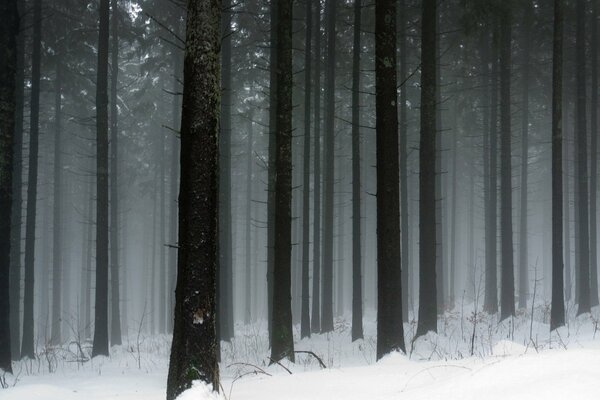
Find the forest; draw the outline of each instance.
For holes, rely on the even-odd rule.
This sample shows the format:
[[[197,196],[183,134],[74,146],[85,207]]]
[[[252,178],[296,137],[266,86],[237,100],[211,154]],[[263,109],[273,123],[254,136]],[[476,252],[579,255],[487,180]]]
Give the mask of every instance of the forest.
[[[263,399],[594,399],[600,390],[600,337],[598,270],[599,0],[2,0],[0,4],[0,400],[140,399]]]

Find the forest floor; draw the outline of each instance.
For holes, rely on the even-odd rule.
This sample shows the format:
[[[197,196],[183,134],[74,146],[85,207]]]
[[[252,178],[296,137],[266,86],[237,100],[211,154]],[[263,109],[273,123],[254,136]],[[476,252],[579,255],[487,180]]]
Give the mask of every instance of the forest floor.
[[[295,364],[286,361],[270,366],[267,336],[265,323],[236,327],[236,338],[230,343],[224,343],[221,367],[222,393],[220,399],[230,400],[333,399],[356,400],[429,399],[545,399],[597,399],[600,392],[600,310],[597,306],[592,313],[575,318],[573,305],[568,310],[570,316],[568,324],[553,334],[549,334],[549,306],[542,305],[535,308],[533,318],[530,312],[520,312],[517,317],[498,323],[496,318],[481,312],[475,313],[473,305],[461,305],[443,315],[438,324],[439,332],[411,341],[417,324],[413,321],[405,324],[407,354],[394,353],[375,363],[376,326],[374,312],[367,312],[365,320],[365,339],[351,343],[349,318],[337,318],[335,333],[315,335],[308,339],[295,340],[296,351],[311,351],[315,354],[297,353]],[[14,375],[0,376],[0,383],[8,388],[0,389],[0,400],[44,400],[99,399],[144,400],[164,399],[170,347],[170,337],[132,332],[124,339],[124,345],[111,348],[111,357],[89,359],[90,343],[83,343],[80,350],[77,342],[60,347],[39,348],[38,359],[14,363]],[[181,397],[185,400],[217,399],[199,384]],[[299,337],[299,325],[294,329]]]

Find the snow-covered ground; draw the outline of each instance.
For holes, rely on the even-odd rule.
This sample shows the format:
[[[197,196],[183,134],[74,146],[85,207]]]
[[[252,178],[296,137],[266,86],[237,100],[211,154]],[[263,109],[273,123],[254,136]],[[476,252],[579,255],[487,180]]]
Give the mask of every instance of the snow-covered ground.
[[[221,365],[222,391],[220,399],[238,400],[325,399],[363,400],[420,399],[562,399],[598,399],[600,395],[600,343],[599,320],[600,310],[575,318],[571,307],[568,325],[550,336],[548,330],[548,306],[537,306],[532,320],[530,313],[522,313],[514,319],[498,323],[496,319],[480,312],[474,314],[472,306],[459,306],[439,320],[439,335],[430,334],[412,343],[415,321],[406,324],[407,354],[392,354],[375,363],[375,318],[371,311],[365,319],[365,339],[351,344],[349,318],[336,320],[336,332],[296,341],[296,351],[313,351],[328,368],[322,368],[314,355],[298,353],[295,365],[287,361],[269,366],[267,339],[264,324],[236,327],[237,338],[230,344],[224,344],[224,360]],[[164,399],[170,342],[167,336],[148,336],[131,332],[123,346],[112,348],[110,358],[95,358],[88,361],[89,343],[83,346],[83,358],[76,343],[60,348],[40,348],[38,360],[14,363],[15,374],[3,376],[7,389],[0,389],[0,400],[40,400],[103,399],[142,400]],[[214,398],[205,388],[200,385],[182,395],[183,400]]]

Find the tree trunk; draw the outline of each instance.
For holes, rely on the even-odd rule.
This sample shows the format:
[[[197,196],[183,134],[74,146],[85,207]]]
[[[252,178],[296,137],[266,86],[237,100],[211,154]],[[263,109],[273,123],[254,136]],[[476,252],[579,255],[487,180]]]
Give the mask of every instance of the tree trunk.
[[[270,35],[269,98],[269,125],[268,148],[268,177],[267,200],[267,300],[269,343],[271,344],[272,338],[273,279],[274,265],[274,249],[275,233],[274,229],[275,193],[275,171],[276,141],[276,132],[277,84],[276,80],[277,50],[276,46],[277,38],[277,30],[278,22],[277,17],[278,1],[270,0]]]
[[[562,73],[563,63],[563,0],[554,0],[554,18],[552,88],[552,260],[552,296],[550,329],[553,330],[565,324],[565,314],[563,284],[563,187],[562,177],[563,153],[562,145],[563,141],[562,130],[562,83],[563,77]]]
[[[112,33],[111,56],[111,73],[110,130],[110,226],[110,266],[111,288],[111,326],[110,345],[121,345],[120,291],[119,268],[119,229],[118,162],[118,115],[117,100],[118,70],[119,66],[118,59],[119,42],[118,35],[118,7],[117,0],[111,0],[112,14],[112,20],[111,27]],[[161,301],[164,301],[162,296]]]
[[[528,236],[527,232],[528,226],[528,149],[529,106],[529,86],[530,74],[529,72],[531,40],[530,27],[532,23],[532,5],[529,1],[526,6],[525,15],[523,26],[524,31],[523,35],[524,41],[523,45],[522,102],[523,112],[521,130],[522,135],[521,144],[521,166],[520,189],[520,214],[519,277],[518,308],[523,309],[527,307],[528,287]]]
[[[17,41],[19,30],[19,15],[16,0],[4,1],[0,7],[0,18],[3,22],[0,31],[0,370],[12,373],[11,356],[10,302],[9,279],[11,267],[10,261],[12,188],[14,138],[16,113],[16,92],[17,54],[18,50]]]
[[[252,219],[252,212],[253,162],[254,158],[252,154],[253,148],[253,113],[250,112],[248,124],[248,131],[246,152],[247,154],[246,177],[246,203],[245,240],[245,307],[244,320],[245,324],[249,324],[252,320],[252,301],[251,284],[253,276],[252,269],[252,256],[251,251],[252,239],[251,235]]]
[[[334,144],[335,130],[335,78],[336,56],[335,51],[336,29],[335,25],[337,9],[337,0],[326,0],[326,15],[327,49],[325,79],[325,117],[324,166],[324,197],[323,220],[323,277],[322,300],[321,333],[333,331],[333,244],[334,206],[335,149]]]
[[[310,327],[309,292],[309,262],[310,234],[310,128],[311,100],[312,32],[312,1],[306,0],[306,11],[305,52],[305,71],[304,115],[304,135],[303,158],[303,187],[302,210],[302,273],[301,280],[302,284],[301,305],[301,338],[310,336],[311,331]]]
[[[498,151],[497,147],[498,129],[498,60],[497,45],[492,46],[491,73],[491,90],[489,140],[490,145],[489,150],[489,182],[488,186],[489,192],[489,204],[486,205],[487,214],[486,233],[486,256],[484,310],[490,314],[495,314],[498,310],[497,281],[497,187],[498,183],[497,172],[497,159]],[[495,21],[494,23],[492,43],[498,43],[498,30]]]
[[[501,134],[501,189],[500,193],[501,201],[501,311],[500,321],[515,314],[514,293],[513,237],[512,226],[512,185],[511,176],[512,170],[511,153],[510,79],[511,75],[511,18],[509,8],[501,10],[500,31],[500,112]]]
[[[61,305],[62,263],[62,196],[62,140],[61,136],[62,102],[62,74],[60,61],[57,58],[56,65],[55,90],[55,129],[54,156],[53,215],[53,260],[52,283],[52,309],[51,332],[51,344],[57,345],[62,343],[61,326],[61,315],[62,309]]]
[[[589,209],[588,198],[587,132],[586,113],[586,92],[585,21],[585,0],[577,0],[576,6],[577,12],[576,43],[576,85],[577,95],[576,104],[577,116],[576,133],[578,173],[577,180],[579,195],[577,206],[579,221],[579,271],[578,279],[579,283],[579,304],[577,315],[590,312],[590,299],[589,236],[588,213]]]
[[[294,349],[292,325],[291,298],[291,230],[292,174],[292,44],[292,0],[284,0],[278,2],[277,15],[277,72],[276,76],[277,86],[276,151],[275,166],[276,170],[275,185],[275,225],[273,291],[271,362],[277,362],[285,357],[294,362]]]
[[[171,133],[171,152],[169,200],[169,242],[171,246],[177,246],[177,202],[179,178],[179,138],[177,134]],[[167,332],[172,334],[173,326],[173,313],[175,302],[175,293],[177,262],[177,254],[176,247],[170,247],[168,255],[168,279],[169,283],[168,290],[168,307]],[[182,54],[177,48],[173,48],[174,68],[172,88],[173,93],[181,92]],[[172,102],[172,129],[179,133],[181,103],[181,95],[174,95]],[[178,16],[175,23],[175,30],[179,36],[181,32],[181,23]]]
[[[94,336],[92,356],[104,355],[108,356],[109,352],[108,323],[108,270],[109,266],[108,241],[109,222],[108,217],[109,208],[108,157],[109,148],[108,125],[108,64],[109,42],[109,0],[101,0],[99,11],[99,27],[98,60],[96,87],[96,135],[97,149],[96,160],[97,166],[96,199],[96,279]]]
[[[589,216],[590,223],[589,228],[590,235],[589,239],[590,247],[590,305],[595,306],[599,304],[598,291],[597,260],[597,166],[598,144],[598,122],[597,118],[598,106],[598,59],[597,20],[598,16],[597,7],[597,2],[592,2],[591,39],[591,61],[592,65],[591,78],[591,110],[590,115],[591,119],[590,148],[590,181],[589,186],[590,194],[589,207],[590,205]]]
[[[41,42],[41,26],[42,22],[41,7],[41,0],[35,0],[33,4],[33,43],[31,81],[30,120],[29,165],[27,185],[27,208],[26,223],[25,256],[24,263],[25,267],[23,309],[23,332],[21,357],[35,358],[34,339],[34,277],[35,233],[37,197],[38,159],[39,135],[39,108],[40,86]]]
[[[311,320],[311,333],[319,333],[321,329],[321,315],[320,311],[321,307],[320,299],[321,289],[321,202],[321,152],[320,148],[321,108],[321,41],[321,30],[320,26],[321,14],[320,1],[313,1],[315,8],[315,46],[314,99],[314,117],[313,121],[314,127],[314,152],[313,183],[314,187],[313,200],[314,204],[313,209],[313,270]]]
[[[402,303],[402,313],[404,322],[408,322],[409,318],[408,306],[409,298],[409,283],[412,276],[409,271],[410,262],[409,257],[410,252],[409,245],[409,220],[408,187],[408,145],[407,96],[408,85],[405,81],[407,78],[407,64],[408,60],[407,49],[407,39],[406,30],[408,29],[406,16],[407,8],[404,0],[400,0],[399,6],[400,10],[398,22],[399,26],[400,75],[398,80],[403,84],[400,88],[400,94],[399,149],[400,188],[401,240],[401,245]]]
[[[362,284],[361,218],[361,197],[360,142],[360,73],[361,35],[361,22],[362,0],[354,0],[354,9],[353,46],[352,81],[352,201],[352,324],[352,341],[363,339]]]
[[[375,14],[375,62],[376,84],[376,121],[377,197],[377,360],[392,351],[405,350],[402,316],[400,235],[398,129],[396,59],[396,0],[381,0],[376,3]]]
[[[17,361],[20,357],[21,323],[21,277],[22,221],[22,195],[23,181],[22,177],[23,165],[23,125],[24,103],[25,35],[22,30],[17,38],[16,80],[15,97],[16,107],[14,137],[12,191],[10,267],[10,318],[11,352],[12,359]],[[21,16],[23,9],[23,2],[17,2],[18,12]],[[11,26],[7,22],[6,27]]]
[[[218,246],[219,170],[218,136],[219,132],[220,89],[219,78],[220,73],[221,17],[221,2],[217,0],[207,1],[190,0],[187,7],[187,22],[183,101],[181,128],[181,170],[179,202],[179,235],[177,284],[174,328],[167,386],[167,400],[173,400],[192,385],[192,381],[198,379],[212,386],[215,391],[219,390],[218,348],[215,319],[216,303],[216,280],[219,258]]]
[[[223,0],[222,37],[222,68],[221,83],[222,89],[221,114],[221,128],[219,137],[220,169],[219,197],[220,205],[219,252],[220,256],[219,283],[219,300],[217,304],[219,324],[219,336],[220,340],[230,341],[234,334],[233,320],[232,261],[232,242],[231,177],[231,133],[232,80],[231,69],[232,58],[231,45],[231,21],[232,17],[231,6],[231,0]]]
[[[419,303],[417,336],[423,335],[430,331],[437,332],[437,314],[438,304],[436,282],[436,202],[435,194],[436,176],[436,86],[436,46],[437,24],[437,5],[435,0],[424,0],[422,8],[421,75],[421,88],[420,145],[419,210],[420,229],[419,234],[420,251],[419,286]]]

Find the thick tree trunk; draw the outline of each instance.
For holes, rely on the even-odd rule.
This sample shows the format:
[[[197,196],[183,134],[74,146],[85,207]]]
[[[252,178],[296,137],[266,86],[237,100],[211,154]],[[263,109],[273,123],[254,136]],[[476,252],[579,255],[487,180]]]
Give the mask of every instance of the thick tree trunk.
[[[530,73],[529,73],[531,38],[530,28],[532,21],[533,6],[529,1],[526,6],[525,17],[523,25],[523,37],[524,41],[523,45],[522,101],[523,112],[521,130],[522,135],[521,144],[521,166],[520,189],[520,213],[519,278],[518,306],[521,310],[527,307],[528,287],[528,236],[527,232],[528,226],[528,150],[529,106],[529,87]]]
[[[15,88],[17,69],[17,38],[19,31],[19,15],[16,0],[4,1],[0,7],[0,19],[2,23],[0,30],[0,370],[12,373],[11,356],[10,301],[9,280],[11,265],[10,261],[11,231],[11,222],[13,159],[16,107],[16,92]]]
[[[354,0],[353,60],[352,67],[352,272],[352,341],[363,338],[362,286],[362,259],[361,236],[361,177],[360,144],[360,78],[361,28],[362,0]]]
[[[117,100],[118,70],[119,66],[118,59],[119,42],[118,33],[118,7],[117,0],[111,0],[112,15],[111,30],[112,39],[111,48],[111,76],[110,89],[111,93],[110,110],[110,228],[110,267],[111,289],[111,324],[110,345],[121,345],[120,287],[119,242],[119,203],[118,176],[119,172],[118,167],[118,113]],[[161,301],[164,301],[162,296]]]
[[[324,196],[323,219],[323,277],[322,300],[321,332],[324,333],[333,331],[333,244],[334,210],[335,149],[334,145],[335,129],[335,75],[336,53],[335,54],[337,0],[326,0],[326,15],[327,49],[325,79],[325,122],[324,159]]]
[[[377,338],[377,360],[392,351],[405,350],[402,316],[400,234],[399,171],[398,144],[397,82],[396,67],[396,0],[381,0],[376,3],[375,14],[375,62],[376,84],[376,143],[377,173]]]
[[[62,263],[62,204],[62,140],[61,136],[62,102],[62,74],[60,61],[57,59],[56,66],[55,89],[55,120],[54,157],[53,214],[53,259],[52,282],[52,309],[51,332],[51,343],[57,345],[62,342],[61,327],[61,315],[62,309],[61,305]]]
[[[179,200],[179,231],[178,266],[174,328],[167,386],[167,400],[173,400],[182,392],[191,386],[193,380],[200,380],[211,385],[216,392],[219,388],[218,349],[215,316],[217,295],[216,290],[219,257],[218,248],[219,166],[218,137],[219,131],[220,89],[221,2],[217,0],[207,1],[190,0],[187,7],[187,22],[183,102],[181,126],[181,178]]]
[[[313,271],[312,294],[311,317],[311,333],[319,333],[321,329],[321,304],[320,300],[321,288],[321,180],[321,148],[320,144],[321,118],[321,30],[321,14],[320,1],[313,1],[315,9],[315,47],[314,97],[314,116],[313,123],[314,129],[313,182],[314,189],[313,198]]]
[[[41,42],[41,26],[42,22],[41,7],[41,0],[35,0],[33,4],[33,43],[31,81],[29,161],[29,165],[27,185],[27,204],[24,273],[23,324],[23,332],[21,357],[35,358],[34,339],[34,278],[35,234],[37,199],[38,159],[39,135],[39,108],[40,86]]]
[[[589,209],[588,198],[587,130],[586,115],[586,79],[585,34],[586,4],[585,0],[577,0],[576,55],[576,88],[577,92],[576,107],[577,112],[576,119],[577,155],[578,171],[577,182],[579,197],[577,204],[577,210],[579,218],[579,249],[580,253],[579,260],[579,273],[578,277],[579,287],[579,304],[577,315],[590,312],[590,297],[589,236],[588,213]]]
[[[275,225],[273,291],[271,361],[276,362],[285,357],[294,362],[294,348],[292,324],[291,299],[291,212],[292,190],[292,58],[292,0],[284,0],[278,2],[277,15],[278,22],[277,31],[277,72],[276,76],[277,86],[276,151],[275,166],[276,170],[275,185]]]
[[[96,274],[94,339],[93,344],[92,356],[104,355],[108,356],[109,352],[108,321],[108,276],[109,262],[108,255],[109,208],[108,155],[109,151],[108,112],[108,73],[109,39],[109,0],[101,0],[99,11],[99,31],[96,91],[96,165],[97,169],[96,196]]]
[[[514,292],[514,271],[512,217],[512,186],[511,175],[512,171],[511,154],[511,110],[510,106],[511,48],[511,18],[509,9],[503,9],[500,22],[500,114],[501,136],[501,189],[500,193],[501,201],[501,314],[500,320],[515,315]]]
[[[303,187],[302,210],[302,268],[301,275],[302,290],[301,299],[301,338],[310,336],[311,331],[310,326],[310,307],[309,303],[310,299],[309,284],[309,270],[310,228],[310,145],[311,99],[312,55],[312,1],[306,0],[306,11],[305,52],[305,71],[304,115],[304,135],[303,158]]]
[[[565,321],[565,313],[563,283],[563,190],[562,173],[563,160],[562,109],[562,96],[563,40],[563,0],[554,0],[554,22],[553,45],[552,98],[552,261],[552,296],[550,329],[552,330],[564,325]]]
[[[420,142],[419,213],[420,226],[419,235],[420,250],[419,283],[419,303],[417,336],[423,335],[430,331],[437,332],[437,316],[438,302],[436,284],[436,202],[435,194],[436,170],[436,81],[436,46],[437,24],[437,7],[436,0],[424,0],[422,8],[422,31],[421,54],[422,59],[421,74],[421,93]]]

